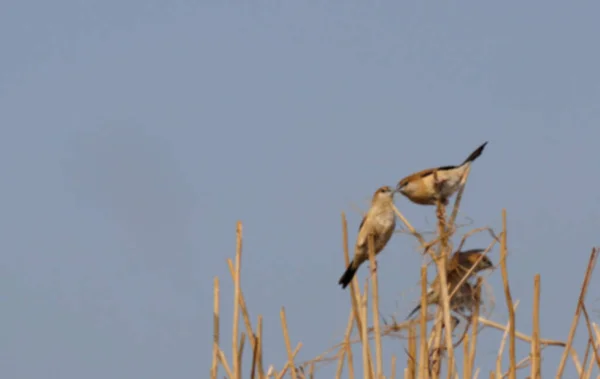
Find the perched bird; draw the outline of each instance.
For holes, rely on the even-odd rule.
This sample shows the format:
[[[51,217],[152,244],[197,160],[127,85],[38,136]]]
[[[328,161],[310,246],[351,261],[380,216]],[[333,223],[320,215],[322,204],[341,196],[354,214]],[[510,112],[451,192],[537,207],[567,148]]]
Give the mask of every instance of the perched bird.
[[[450,260],[447,269],[447,276],[448,296],[452,293],[457,285],[475,264],[485,250],[483,249],[474,249],[455,253]],[[472,286],[467,280],[471,278],[476,273],[486,269],[493,268],[493,264],[487,256],[483,256],[468,277],[450,300],[450,310],[462,310],[472,307],[475,303],[473,298],[474,292]],[[427,294],[427,304],[429,305],[437,303],[441,301],[441,288],[440,279],[438,275],[434,280]],[[420,303],[412,310],[407,319],[416,313],[421,308]]]
[[[455,166],[446,166],[427,169],[410,175],[400,180],[396,187],[396,191],[401,193],[414,203],[422,205],[435,205],[438,198],[447,206],[449,198],[459,189],[463,175],[472,162],[478,158],[482,153],[488,141],[486,141],[472,153],[467,158],[461,165]]]
[[[384,248],[390,239],[395,229],[395,214],[393,208],[393,197],[395,192],[388,186],[383,186],[376,191],[372,197],[371,206],[366,215],[364,216],[360,225],[355,247],[355,254],[353,259],[339,280],[338,284],[342,285],[342,288],[346,288],[351,281],[361,264],[368,259],[368,236],[373,235],[375,255],[380,253]]]

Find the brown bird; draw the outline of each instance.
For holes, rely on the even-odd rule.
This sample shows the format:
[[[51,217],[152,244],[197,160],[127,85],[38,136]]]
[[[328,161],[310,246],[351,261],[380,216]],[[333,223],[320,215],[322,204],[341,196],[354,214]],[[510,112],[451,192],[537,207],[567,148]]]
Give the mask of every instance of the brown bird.
[[[485,250],[483,249],[473,249],[467,251],[455,253],[450,260],[447,269],[447,276],[448,296],[452,293],[457,285],[475,264]],[[473,286],[466,281],[476,274],[476,273],[486,269],[493,268],[493,264],[487,256],[483,256],[468,277],[450,300],[450,309],[461,311],[475,304],[474,291]],[[437,303],[441,301],[441,286],[439,276],[434,279],[434,280],[427,294],[427,304],[429,305]],[[412,310],[407,319],[416,313],[421,308],[420,303]]]
[[[435,205],[438,198],[447,206],[449,198],[459,189],[463,175],[472,162],[476,160],[482,153],[488,141],[486,141],[472,153],[467,158],[461,165],[455,166],[445,166],[427,169],[410,175],[400,180],[396,187],[396,191],[401,193],[414,203],[422,205]]]
[[[368,236],[373,235],[375,255],[379,253],[383,250],[393,234],[395,227],[395,215],[393,207],[393,196],[395,192],[388,186],[383,186],[376,191],[372,198],[371,206],[366,215],[364,216],[360,225],[355,247],[355,254],[353,259],[339,280],[338,284],[342,285],[342,288],[346,288],[351,281],[361,264],[368,259]],[[375,270],[375,266],[371,269]]]

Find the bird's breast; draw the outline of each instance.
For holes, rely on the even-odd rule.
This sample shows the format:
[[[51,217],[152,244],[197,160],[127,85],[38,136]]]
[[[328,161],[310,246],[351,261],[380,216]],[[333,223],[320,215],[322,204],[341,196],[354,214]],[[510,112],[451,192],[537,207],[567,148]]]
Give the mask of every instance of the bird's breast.
[[[393,211],[388,211],[377,214],[375,217],[375,223],[379,229],[383,230],[396,227],[395,226],[395,215]]]

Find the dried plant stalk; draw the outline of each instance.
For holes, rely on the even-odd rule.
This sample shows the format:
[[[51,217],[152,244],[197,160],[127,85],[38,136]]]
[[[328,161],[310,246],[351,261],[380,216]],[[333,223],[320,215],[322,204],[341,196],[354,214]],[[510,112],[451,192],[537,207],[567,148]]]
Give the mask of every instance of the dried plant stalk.
[[[372,268],[371,280],[372,282],[372,298],[373,304],[372,308],[375,333],[376,366],[376,378],[381,379],[383,375],[382,347],[381,340],[381,333],[379,321],[379,308],[378,285],[378,277],[376,267],[374,240],[373,234],[368,236],[368,252],[370,264]]]
[[[263,379],[265,375],[264,373],[263,358],[263,350],[262,352],[263,344],[263,336],[262,332],[263,328],[263,320],[262,315],[259,315],[257,322],[257,340],[256,344],[257,356],[257,366],[260,379]]]
[[[345,344],[340,350],[340,358],[338,362],[338,366],[337,371],[336,378],[341,378],[342,371],[344,358],[347,357],[348,363],[349,378],[352,379],[354,378],[353,365],[352,348],[351,350],[350,338],[353,327],[354,319],[354,313],[350,311],[348,323],[345,334],[344,338]]]
[[[575,335],[580,316],[580,306],[584,300],[587,292],[587,289],[592,272],[596,262],[598,249],[593,248],[591,253],[590,258],[587,269],[582,286],[574,316],[569,333],[566,346],[560,361],[557,371],[557,376],[562,377],[566,363],[567,357],[571,349],[572,345],[573,339]]]
[[[539,320],[540,294],[540,275],[536,274],[534,278],[534,290],[533,313],[533,318],[532,322],[533,328],[532,334],[531,353],[531,378],[536,379],[541,378],[541,372],[540,361],[541,357],[540,352],[540,344],[539,337],[540,339]]]
[[[350,289],[350,293],[352,309],[354,313],[354,318],[356,322],[357,330],[363,344],[366,342],[362,340],[364,334],[362,329],[363,325],[361,318],[360,308],[359,303],[360,298],[358,284],[358,280],[356,276],[355,276],[349,285]],[[344,213],[342,213],[342,222],[343,244],[343,249],[345,264],[345,268],[350,264],[350,256],[349,251],[348,238],[347,221]]]
[[[503,284],[506,302],[509,312],[510,329],[509,334],[510,339],[509,342],[509,357],[510,361],[509,376],[510,379],[516,379],[516,358],[515,335],[515,316],[512,298],[509,285],[508,273],[506,264],[507,254],[507,238],[506,215],[506,209],[502,209],[502,221],[503,229],[501,239],[500,260]]]
[[[241,264],[242,242],[242,225],[241,221],[238,221],[236,231],[236,255],[235,259],[236,263],[235,267],[234,290],[234,308],[232,334],[232,351],[233,371],[236,379],[241,379],[241,371],[240,364],[241,360],[238,356],[238,337],[240,298],[240,280]]]
[[[416,377],[416,368],[417,350],[416,337],[416,328],[414,324],[412,324],[409,329],[408,338],[408,343],[407,366],[407,374],[408,378],[413,379]]]
[[[213,287],[214,285],[214,293],[213,316],[213,351],[211,371],[211,379],[216,379],[218,375],[218,365],[219,357],[218,359],[219,341],[219,281],[218,277],[215,277]]]
[[[454,351],[452,341],[452,333],[450,307],[450,303],[447,279],[447,268],[449,255],[449,251],[447,231],[445,216],[445,207],[439,199],[437,205],[438,231],[441,241],[436,261],[440,286],[441,302],[442,307],[446,342],[446,348],[448,352],[448,379],[451,379],[454,371]],[[436,177],[435,181],[438,182]]]
[[[469,355],[469,371],[467,377],[471,378],[473,368],[475,363],[476,349],[478,338],[478,334],[480,306],[480,302],[476,300],[473,314],[471,316],[471,344],[468,355]],[[476,284],[475,291],[476,291],[475,296],[476,299],[481,299],[481,288],[483,281],[481,277],[479,277]]]
[[[287,324],[286,316],[284,307],[282,307],[280,313],[281,322],[284,339],[288,356],[288,364],[290,368],[292,379],[297,379],[294,362],[294,357],[292,353],[291,346]]]
[[[379,307],[380,303],[378,273],[374,271],[365,284],[365,291],[361,294],[358,279],[351,282],[350,291],[352,306],[343,342],[316,358],[295,368],[294,361],[302,343],[292,352],[284,307],[281,308],[282,327],[288,358],[280,372],[276,372],[271,365],[266,377],[263,368],[262,318],[259,314],[255,335],[251,324],[241,286],[242,223],[237,223],[235,265],[231,259],[227,260],[234,285],[234,292],[232,336],[232,359],[228,362],[220,345],[220,284],[218,278],[214,278],[213,329],[213,343],[210,379],[217,379],[220,364],[229,378],[241,378],[242,362],[246,341],[252,346],[250,378],[282,377],[286,375],[298,379],[307,379],[306,367],[310,366],[310,377],[313,379],[316,362],[337,361],[336,378],[341,378],[345,359],[348,359],[348,377],[354,378],[352,348],[353,343],[361,343],[363,364],[363,378],[381,379],[383,375],[383,361],[382,342],[385,337],[408,339],[407,362],[406,368],[402,370],[406,378],[435,378],[439,376],[441,364],[447,365],[448,378],[459,378],[451,349],[463,343],[463,377],[478,377],[481,368],[474,368],[478,341],[479,324],[504,331],[504,337],[499,350],[497,372],[489,373],[492,378],[515,377],[517,369],[530,368],[532,378],[541,378],[541,366],[543,350],[548,346],[557,346],[565,349],[556,376],[562,377],[567,355],[571,356],[579,377],[588,378],[592,376],[596,366],[600,367],[600,329],[590,321],[585,302],[588,286],[598,253],[597,248],[592,251],[567,342],[540,338],[540,275],[534,277],[533,320],[532,336],[528,336],[517,331],[514,321],[518,301],[512,303],[506,260],[507,254],[506,211],[502,210],[503,230],[498,239],[491,229],[483,228],[471,231],[466,235],[471,235],[478,231],[488,230],[493,239],[485,254],[499,241],[503,284],[507,305],[509,309],[509,323],[505,326],[479,316],[479,305],[476,301],[469,315],[463,315],[468,322],[462,337],[453,345],[451,341],[450,303],[457,290],[447,293],[448,283],[442,284],[442,298],[437,308],[435,317],[427,316],[427,265],[421,268],[421,310],[418,322],[421,332],[417,333],[417,319],[402,323],[382,326],[379,320]],[[438,206],[438,235],[428,243],[422,242],[422,247],[437,259],[437,275],[443,275],[446,257],[449,253],[454,226],[446,224],[445,208]],[[581,313],[585,318],[588,334],[589,345],[582,365],[572,344]],[[516,364],[513,345],[517,339],[529,343],[531,353]],[[510,342],[510,368],[503,374],[500,365],[505,344]],[[343,240],[346,265],[350,262],[346,219],[342,213]],[[368,241],[370,266],[375,268],[374,242],[371,236]],[[373,327],[368,326],[368,301],[372,301]],[[432,318],[434,322],[428,346],[427,323]],[[391,377],[396,376],[396,356],[392,356]],[[374,340],[376,363],[372,362],[370,340]],[[245,332],[239,330],[240,313],[244,318]],[[482,278],[478,278],[475,290],[481,292]],[[353,326],[356,321],[358,336],[352,337]],[[442,324],[446,325],[446,333],[442,334]],[[416,334],[420,335],[420,344],[416,340]],[[446,337],[445,343],[441,344],[442,337]],[[467,240],[463,237],[460,247]],[[335,357],[327,357],[331,352]]]
[[[600,366],[600,357],[596,348],[596,343],[594,334],[586,307],[583,301],[580,306],[585,318],[587,330],[588,330],[589,339],[594,347],[592,350],[594,353],[594,358],[599,368]]]
[[[427,343],[427,266],[423,265],[421,268],[421,298],[420,321],[420,339],[419,378],[426,378],[429,370],[428,344]]]
[[[361,301],[360,300],[361,308],[362,330],[363,336],[362,340],[363,368],[363,377],[366,378],[372,379],[374,375],[373,375],[371,363],[371,356],[369,346],[369,342],[367,332],[367,324],[368,314],[367,310],[368,306],[368,281],[366,281],[364,290]]]

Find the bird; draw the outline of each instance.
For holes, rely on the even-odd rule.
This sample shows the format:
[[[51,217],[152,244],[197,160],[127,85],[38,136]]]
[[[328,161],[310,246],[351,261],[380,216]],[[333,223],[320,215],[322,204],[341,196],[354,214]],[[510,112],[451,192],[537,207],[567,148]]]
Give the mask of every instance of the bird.
[[[476,160],[482,153],[488,142],[486,141],[468,156],[463,163],[457,166],[445,166],[427,169],[414,173],[400,180],[396,187],[396,191],[402,194],[414,203],[422,205],[435,205],[439,197],[444,205],[448,205],[448,198],[452,196],[459,188],[463,175],[472,162]]]
[[[362,263],[368,260],[368,236],[373,234],[374,246],[374,253],[377,255],[384,249],[391,237],[395,229],[396,221],[393,204],[393,198],[395,191],[389,186],[382,186],[376,190],[372,198],[370,209],[363,218],[360,224],[355,247],[355,253],[353,259],[348,266],[338,282],[344,290],[351,281]],[[375,270],[375,266],[371,269]]]
[[[484,249],[473,249],[456,253],[451,258],[447,268],[447,276],[448,296],[452,293],[457,285],[474,265],[475,267],[468,277],[450,300],[450,309],[462,311],[466,308],[472,307],[475,303],[473,300],[474,290],[471,285],[466,281],[478,272],[495,267],[492,262],[487,256],[483,255]],[[441,296],[440,291],[441,287],[439,275],[434,280],[427,294],[427,305],[435,304],[441,301]],[[411,312],[406,319],[408,319],[416,313],[421,307],[419,303]],[[480,257],[482,257],[480,261],[476,264]]]

